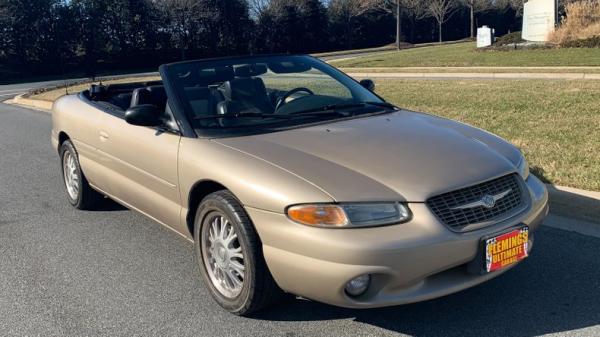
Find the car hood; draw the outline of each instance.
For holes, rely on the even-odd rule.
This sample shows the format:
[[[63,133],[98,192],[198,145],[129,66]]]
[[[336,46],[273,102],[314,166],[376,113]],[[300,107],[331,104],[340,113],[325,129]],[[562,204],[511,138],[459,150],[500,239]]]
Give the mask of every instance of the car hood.
[[[393,113],[360,118],[272,133],[234,138],[221,138],[214,141],[268,162],[301,178],[327,193],[336,201],[377,201],[394,200],[420,202],[434,195],[471,185],[515,171],[520,155],[518,149],[500,138],[484,131],[461,123],[423,113],[401,110]]]

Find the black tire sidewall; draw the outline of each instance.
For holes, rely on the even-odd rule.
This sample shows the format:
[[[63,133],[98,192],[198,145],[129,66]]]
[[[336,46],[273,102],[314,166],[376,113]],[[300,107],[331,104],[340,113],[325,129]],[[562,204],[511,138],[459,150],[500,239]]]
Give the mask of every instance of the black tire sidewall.
[[[237,314],[243,312],[251,300],[252,295],[251,291],[255,288],[256,278],[255,280],[256,270],[255,270],[257,255],[256,248],[250,244],[248,238],[255,235],[253,227],[245,214],[240,214],[234,207],[242,208],[240,204],[236,205],[230,204],[236,200],[222,197],[222,192],[207,196],[201,203],[196,213],[194,228],[195,251],[201,274],[204,281],[207,285],[214,299],[224,308],[230,312]],[[238,235],[238,240],[242,248],[244,255],[245,274],[242,290],[235,298],[228,298],[222,295],[213,285],[205,266],[202,251],[202,237],[203,227],[208,224],[207,220],[211,215],[216,213],[224,215],[233,225]]]

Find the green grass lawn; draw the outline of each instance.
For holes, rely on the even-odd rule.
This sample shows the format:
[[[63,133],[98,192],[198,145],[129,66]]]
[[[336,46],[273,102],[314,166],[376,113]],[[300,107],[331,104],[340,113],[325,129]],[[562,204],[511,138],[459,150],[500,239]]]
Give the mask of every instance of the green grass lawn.
[[[531,66],[600,66],[600,48],[594,48],[535,49],[504,51],[477,51],[474,42],[463,43],[417,48],[383,53],[374,55],[330,62],[337,67],[438,67],[461,66],[512,66],[516,67]]]
[[[492,132],[508,140],[522,149],[530,164],[532,172],[552,183],[584,189],[600,191],[600,81],[550,81],[535,80],[511,81],[495,80],[491,81],[459,80],[378,80],[376,92],[391,102],[409,109],[428,112],[467,123]]]

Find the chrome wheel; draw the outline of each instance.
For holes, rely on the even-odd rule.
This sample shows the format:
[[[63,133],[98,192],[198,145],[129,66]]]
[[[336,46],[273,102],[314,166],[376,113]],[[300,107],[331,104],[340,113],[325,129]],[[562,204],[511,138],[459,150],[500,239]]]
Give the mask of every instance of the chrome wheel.
[[[70,151],[66,151],[63,156],[63,170],[64,180],[66,187],[68,193],[71,199],[77,200],[79,195],[79,175],[78,175],[76,159],[75,158]]]
[[[234,298],[239,295],[243,287],[245,274],[244,253],[234,226],[224,215],[217,213],[209,214],[207,221],[202,228],[201,243],[202,256],[207,273],[214,287],[224,296],[228,298]]]

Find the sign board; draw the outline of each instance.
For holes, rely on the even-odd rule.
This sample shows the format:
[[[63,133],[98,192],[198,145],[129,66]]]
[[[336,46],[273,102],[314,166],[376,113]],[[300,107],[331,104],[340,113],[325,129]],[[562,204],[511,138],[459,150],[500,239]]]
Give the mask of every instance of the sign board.
[[[477,29],[477,48],[487,47],[492,45],[493,41],[494,30],[486,26],[482,26]]]
[[[524,4],[522,38],[525,40],[531,41],[544,42],[548,40],[548,34],[554,30],[556,15],[555,0],[530,0]]]

